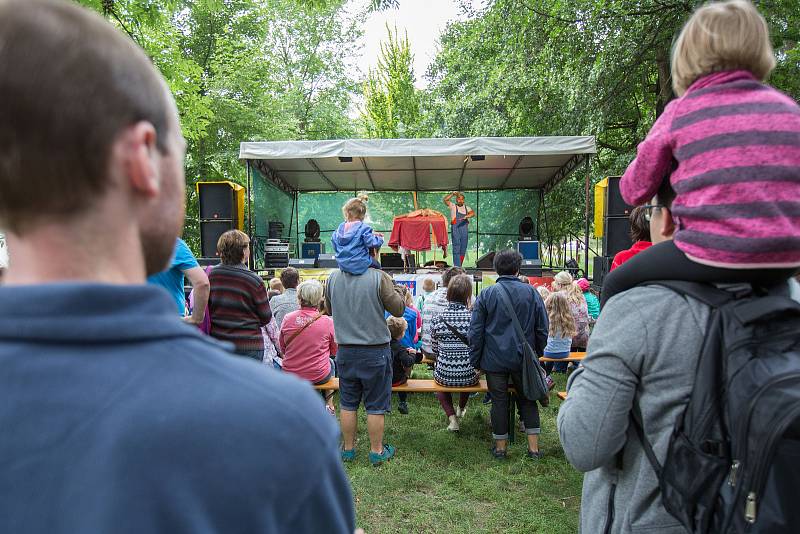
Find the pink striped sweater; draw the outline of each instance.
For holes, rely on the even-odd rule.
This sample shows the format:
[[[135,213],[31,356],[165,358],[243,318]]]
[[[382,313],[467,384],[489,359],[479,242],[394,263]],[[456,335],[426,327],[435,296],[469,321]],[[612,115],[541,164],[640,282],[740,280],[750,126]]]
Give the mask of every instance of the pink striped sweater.
[[[638,148],[637,156],[623,175],[620,186],[623,198],[632,206],[648,203],[676,161],[678,165],[669,177],[677,195],[671,210],[676,223],[675,243],[692,261],[713,266],[738,269],[792,267],[800,266],[800,107],[789,97],[754,78],[750,72],[740,70],[715,73],[698,79],[683,96],[669,104]]]

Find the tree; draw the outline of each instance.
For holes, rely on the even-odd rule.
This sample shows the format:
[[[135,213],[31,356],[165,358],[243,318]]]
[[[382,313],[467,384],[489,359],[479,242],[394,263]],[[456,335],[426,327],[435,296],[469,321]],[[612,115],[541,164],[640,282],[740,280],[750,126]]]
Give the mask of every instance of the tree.
[[[414,85],[413,59],[407,35],[399,39],[396,27],[393,33],[387,24],[388,40],[382,44],[377,69],[371,70],[363,87],[364,105],[362,112],[362,121],[368,137],[377,138],[408,138],[419,137],[421,120],[419,92]]]
[[[359,35],[359,18],[347,21],[342,18],[343,0],[318,0],[310,3],[297,0],[110,0],[79,0],[84,4],[102,13],[135,40],[150,56],[165,78],[177,103],[184,135],[188,142],[186,165],[187,187],[187,214],[184,237],[196,252],[199,248],[198,208],[195,187],[198,180],[229,180],[245,184],[245,169],[238,160],[239,143],[245,140],[311,139],[344,137],[352,134],[354,127],[346,112],[356,83],[349,77],[345,64]]]
[[[620,174],[635,155],[635,149],[672,96],[668,57],[673,39],[698,2],[682,0],[568,0],[493,0],[471,20],[451,24],[441,37],[441,49],[427,75],[430,81],[430,95],[423,100],[428,130],[439,136],[505,135],[595,135],[599,149],[591,168],[593,179]],[[779,64],[771,81],[797,99],[800,95],[800,51],[798,33],[800,11],[795,0],[760,1],[759,7],[770,23]],[[582,232],[584,197],[583,171],[547,194],[548,224],[558,240]]]

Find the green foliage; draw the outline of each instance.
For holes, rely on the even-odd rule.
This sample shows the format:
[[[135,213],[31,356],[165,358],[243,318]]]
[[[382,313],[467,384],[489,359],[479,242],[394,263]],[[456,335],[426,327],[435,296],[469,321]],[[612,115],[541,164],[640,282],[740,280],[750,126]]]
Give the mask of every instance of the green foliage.
[[[177,102],[184,135],[188,142],[186,166],[187,186],[187,214],[184,236],[195,251],[200,250],[195,185],[197,181],[229,180],[245,184],[245,167],[238,162],[239,143],[244,140],[315,139],[350,137],[355,131],[347,112],[356,84],[349,78],[346,62],[353,54],[363,15],[349,20],[342,17],[344,0],[304,2],[284,0],[79,0],[84,4],[102,13],[143,47],[164,76]]]
[[[419,91],[414,86],[413,59],[407,34],[400,39],[396,27],[393,33],[387,24],[388,40],[381,44],[381,51],[378,65],[375,70],[370,70],[368,77],[363,86],[363,93],[365,104],[362,113],[362,119],[368,138],[407,138],[420,137],[419,124],[421,119]]]
[[[451,24],[441,37],[441,50],[427,74],[431,82],[430,96],[424,100],[428,128],[438,136],[515,135],[596,135],[599,151],[590,171],[594,181],[606,176],[620,174],[635,155],[635,149],[672,96],[669,63],[671,42],[698,2],[679,0],[492,0],[485,9],[470,20]],[[800,8],[795,0],[760,1],[759,6],[771,25],[779,63],[771,82],[797,99],[800,95],[800,57],[798,33]],[[583,232],[584,175],[582,169],[573,175],[574,183],[563,183],[547,196],[548,223],[555,239]]]

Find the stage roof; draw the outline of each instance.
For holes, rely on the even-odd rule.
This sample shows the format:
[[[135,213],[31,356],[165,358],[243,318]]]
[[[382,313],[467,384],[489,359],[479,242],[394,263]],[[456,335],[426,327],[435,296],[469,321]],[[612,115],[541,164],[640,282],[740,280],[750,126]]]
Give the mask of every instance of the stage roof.
[[[550,189],[567,176],[581,163],[596,152],[595,138],[591,136],[554,136],[550,137],[493,137],[402,139],[360,139],[309,141],[241,142],[240,159],[248,162],[279,187],[289,192],[336,191],[444,191],[461,190]]]

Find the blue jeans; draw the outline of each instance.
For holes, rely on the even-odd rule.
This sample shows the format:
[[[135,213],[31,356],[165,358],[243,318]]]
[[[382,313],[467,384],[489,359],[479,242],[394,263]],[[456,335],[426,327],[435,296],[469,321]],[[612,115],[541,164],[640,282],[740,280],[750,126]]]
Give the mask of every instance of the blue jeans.
[[[543,366],[548,375],[549,374],[554,371],[556,372],[565,373],[567,369],[567,362],[557,362],[559,363],[551,362],[545,362]],[[544,356],[549,358],[558,359],[565,358],[569,357],[570,353],[569,351],[563,352],[553,353],[545,351]]]
[[[366,346],[340,345],[336,358],[340,391],[340,409],[348,411],[357,411],[362,401],[368,414],[375,415],[381,415],[391,411],[392,363],[391,351],[388,344],[379,346]]]

